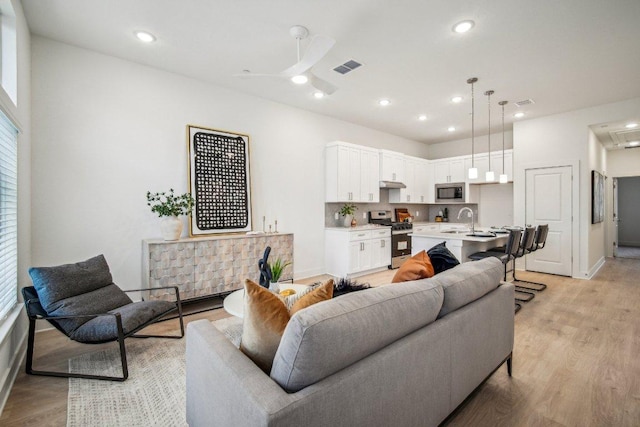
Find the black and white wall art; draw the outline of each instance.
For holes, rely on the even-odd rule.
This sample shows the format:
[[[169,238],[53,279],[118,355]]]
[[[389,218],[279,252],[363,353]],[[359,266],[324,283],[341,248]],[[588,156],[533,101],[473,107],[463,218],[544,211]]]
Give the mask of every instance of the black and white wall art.
[[[597,171],[593,170],[592,173],[592,224],[603,222],[604,218],[604,176]]]
[[[251,230],[251,207],[249,155],[249,136],[230,132],[187,125],[189,168],[189,179],[190,191],[195,201],[195,207],[191,217],[190,235],[195,236],[222,233],[245,232]]]

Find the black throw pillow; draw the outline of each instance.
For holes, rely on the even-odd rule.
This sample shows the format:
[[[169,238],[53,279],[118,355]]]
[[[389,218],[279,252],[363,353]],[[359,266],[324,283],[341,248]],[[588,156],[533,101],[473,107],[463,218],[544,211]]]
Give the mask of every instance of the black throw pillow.
[[[370,285],[367,283],[361,284],[354,280],[347,278],[338,278],[334,284],[334,288],[333,297],[341,296],[347,293],[358,291],[370,288]]]
[[[460,264],[458,260],[446,247],[446,242],[442,242],[428,250],[427,253],[429,257],[434,268],[435,275],[436,274],[454,267]]]

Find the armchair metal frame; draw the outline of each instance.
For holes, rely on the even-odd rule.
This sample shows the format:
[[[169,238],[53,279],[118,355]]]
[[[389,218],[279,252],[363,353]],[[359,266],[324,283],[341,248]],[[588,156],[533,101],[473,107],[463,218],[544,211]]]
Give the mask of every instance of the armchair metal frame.
[[[174,289],[176,298],[175,307],[158,315],[126,334],[123,331],[121,313],[102,313],[60,316],[49,316],[41,305],[34,286],[30,286],[22,289],[23,298],[29,322],[29,327],[25,370],[27,374],[45,376],[120,381],[125,381],[128,377],[128,368],[125,344],[125,339],[130,337],[135,338],[162,338],[181,339],[184,335],[184,325],[181,301],[178,286],[157,287],[153,289]],[[117,332],[117,338],[98,342],[84,343],[82,344],[97,344],[118,341],[122,371],[122,376],[108,376],[33,369],[33,358],[35,347],[35,329],[37,320],[46,320],[68,337],[68,335],[58,324],[56,320],[78,318],[94,318],[101,316],[112,316],[116,322]],[[180,327],[180,335],[136,335],[137,332],[156,322],[177,308]],[[145,289],[123,290],[124,293],[130,292],[149,291]]]

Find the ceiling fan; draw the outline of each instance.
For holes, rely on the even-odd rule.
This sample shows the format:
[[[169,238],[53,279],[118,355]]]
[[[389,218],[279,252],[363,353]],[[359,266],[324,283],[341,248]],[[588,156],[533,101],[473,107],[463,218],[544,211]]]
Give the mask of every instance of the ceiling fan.
[[[313,36],[303,56],[300,55],[300,41],[308,37],[309,33],[308,29],[303,26],[297,25],[290,28],[289,32],[291,36],[295,38],[297,42],[297,54],[298,62],[283,71],[279,73],[271,74],[253,73],[246,71],[240,74],[235,74],[234,76],[243,78],[252,77],[268,77],[287,78],[297,84],[304,84],[308,82],[316,89],[327,95],[334,93],[338,89],[333,84],[314,75],[311,68],[322,59],[335,44],[335,40],[327,36],[319,35]]]

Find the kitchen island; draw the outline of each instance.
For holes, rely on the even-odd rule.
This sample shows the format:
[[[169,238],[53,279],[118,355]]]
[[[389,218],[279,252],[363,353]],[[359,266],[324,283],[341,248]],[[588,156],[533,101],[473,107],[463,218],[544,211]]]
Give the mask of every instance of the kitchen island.
[[[476,252],[484,251],[499,246],[506,245],[508,238],[508,233],[498,234],[489,236],[490,233],[476,229],[476,233],[481,235],[471,235],[470,230],[430,231],[410,234],[412,238],[412,256],[423,250],[427,251],[434,246],[446,241],[446,246],[461,263],[471,261],[467,257]]]

